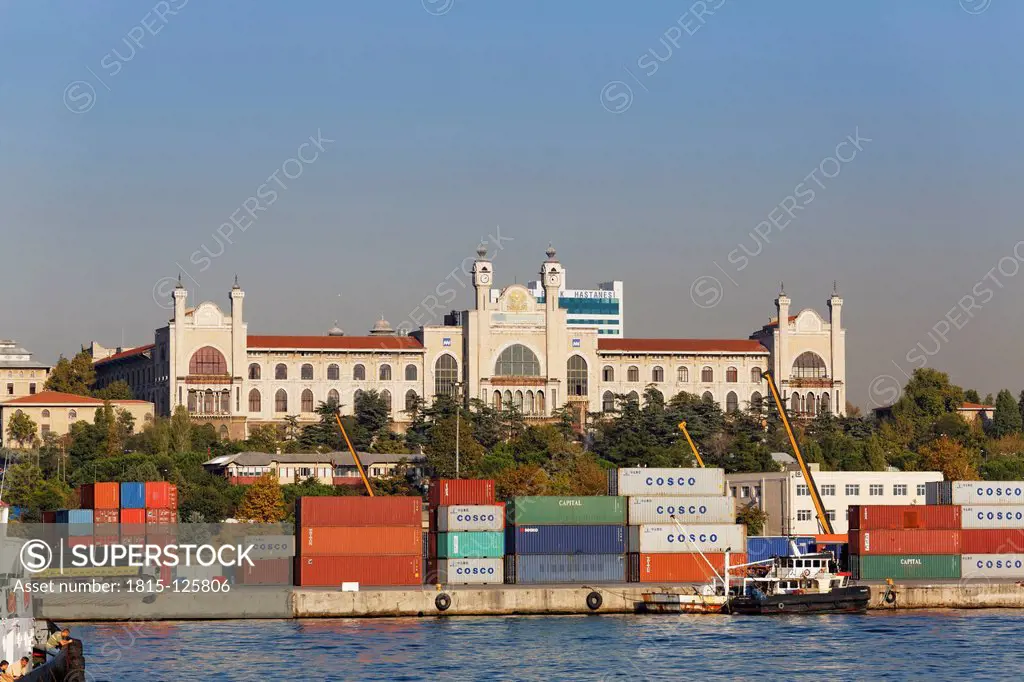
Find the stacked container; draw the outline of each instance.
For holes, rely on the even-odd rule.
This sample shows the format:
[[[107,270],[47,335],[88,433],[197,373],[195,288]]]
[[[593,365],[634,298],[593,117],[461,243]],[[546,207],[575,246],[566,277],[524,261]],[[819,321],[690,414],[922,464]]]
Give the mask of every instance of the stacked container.
[[[365,586],[417,585],[422,584],[422,500],[417,497],[303,497],[296,501],[295,516],[296,538],[295,583],[300,586],[327,586],[338,587],[347,581]]]
[[[505,583],[538,584],[605,582],[623,582],[626,578],[626,506],[624,498],[616,497],[517,497],[507,503]]]
[[[928,501],[943,505],[963,505],[959,507],[943,507],[960,509],[961,545],[960,570],[962,579],[983,579],[994,578],[1017,579],[1024,578],[1024,481],[959,481],[929,484],[927,495]]]
[[[682,583],[703,583],[723,574],[725,567],[725,554],[729,551],[729,564],[734,565],[746,563],[746,528],[735,523],[735,500],[726,495],[724,471],[720,469],[675,468],[667,469],[634,468],[609,471],[609,493],[626,497],[628,509],[629,580],[633,582]]]
[[[849,514],[849,536],[850,568],[854,578],[867,580],[896,579],[958,579],[961,574],[962,535],[961,530],[961,508],[957,506],[911,505],[852,505]]]
[[[502,584],[504,579],[503,560],[505,551],[504,532],[504,507],[495,503],[495,489],[493,480],[439,479],[431,482],[428,492],[429,513],[429,531],[427,549],[427,565],[423,580],[429,584]]]

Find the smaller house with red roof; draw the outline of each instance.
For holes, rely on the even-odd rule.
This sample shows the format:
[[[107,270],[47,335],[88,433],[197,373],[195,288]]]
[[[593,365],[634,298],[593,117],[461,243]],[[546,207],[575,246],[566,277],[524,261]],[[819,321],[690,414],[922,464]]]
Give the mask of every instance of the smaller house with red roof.
[[[0,446],[14,448],[25,448],[32,447],[36,438],[41,440],[48,434],[62,436],[68,433],[72,424],[78,421],[93,422],[96,410],[103,407],[104,401],[96,398],[52,391],[43,391],[32,395],[24,396],[0,403]],[[156,410],[152,402],[140,400],[116,400],[110,402],[116,411],[125,411],[133,416],[136,432],[153,419]],[[18,414],[26,414],[36,426],[35,438],[18,441],[9,436],[8,427],[11,419]]]

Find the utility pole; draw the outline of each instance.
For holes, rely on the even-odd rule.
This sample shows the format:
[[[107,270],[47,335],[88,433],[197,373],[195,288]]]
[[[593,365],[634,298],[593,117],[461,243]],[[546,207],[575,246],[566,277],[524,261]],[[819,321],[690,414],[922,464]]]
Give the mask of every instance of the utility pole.
[[[461,405],[461,396],[462,382],[455,381],[454,386],[455,390],[456,422],[456,441],[455,445],[456,467],[456,479],[460,478],[460,427]]]

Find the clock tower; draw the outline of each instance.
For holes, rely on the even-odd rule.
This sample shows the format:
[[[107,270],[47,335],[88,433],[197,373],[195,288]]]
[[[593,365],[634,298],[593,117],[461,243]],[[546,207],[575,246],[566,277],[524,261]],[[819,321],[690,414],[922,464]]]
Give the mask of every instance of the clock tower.
[[[550,311],[558,310],[559,305],[559,296],[563,283],[563,269],[556,257],[556,251],[550,244],[546,251],[547,259],[542,265],[540,274],[545,294],[545,310]]]
[[[480,244],[477,249],[477,256],[473,266],[473,283],[476,295],[476,310],[485,310],[488,306],[490,295],[490,291],[493,280],[493,266],[491,261],[487,257],[487,248],[485,244]]]

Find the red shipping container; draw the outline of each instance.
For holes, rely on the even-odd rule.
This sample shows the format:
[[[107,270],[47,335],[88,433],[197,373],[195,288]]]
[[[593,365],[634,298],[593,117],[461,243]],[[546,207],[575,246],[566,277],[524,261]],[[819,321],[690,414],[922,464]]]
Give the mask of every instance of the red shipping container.
[[[296,545],[296,553],[301,556],[406,555],[413,554],[422,555],[422,532],[420,528],[404,527],[306,527],[299,530]]]
[[[421,584],[422,557],[417,554],[402,556],[316,556],[296,558],[295,584],[299,586],[327,586],[338,587],[344,582],[356,582],[362,586],[383,586],[402,585],[417,586]]]
[[[80,491],[80,504],[82,509],[118,509],[120,505],[120,484],[115,482],[105,482],[82,485]]]
[[[146,500],[146,509],[163,509],[176,510],[178,506],[178,496],[177,487],[173,484],[165,482],[145,482]]]
[[[144,526],[140,533],[135,526],[131,526],[131,533],[126,535],[127,528],[122,527],[121,544],[126,545],[142,545],[146,544],[146,536]]]
[[[852,505],[850,509],[849,526],[850,530],[908,530],[912,529],[933,530],[959,530],[961,526],[961,507],[953,505]]]
[[[855,555],[944,555],[961,553],[961,531],[957,530],[863,530],[849,532],[849,552]]]
[[[49,524],[56,523],[56,511],[42,511],[42,523],[47,523]]]
[[[177,522],[177,513],[170,509],[162,509],[149,509],[145,510],[147,524],[173,524]]]
[[[93,531],[93,535],[96,537],[113,537],[118,538],[120,535],[120,525],[116,523],[104,523],[100,524],[94,524]]]
[[[494,481],[482,479],[439,479],[431,482],[428,494],[429,507],[435,509],[440,506],[488,504],[494,504],[496,500]]]
[[[272,559],[254,560],[252,566],[247,565],[239,568],[236,577],[239,583],[247,585],[292,585],[292,571],[294,560],[290,557]]]
[[[362,526],[408,526],[422,528],[422,500],[416,497],[385,496],[384,497],[302,497],[296,501],[296,528],[339,526],[353,527]]]
[[[629,555],[629,577],[631,582],[652,583],[704,583],[724,573],[725,553],[706,553],[707,562],[697,553],[640,553]],[[747,562],[746,553],[729,554],[730,565],[734,566]],[[730,575],[737,576],[745,574],[746,568],[730,570]]]
[[[963,554],[1019,554],[1024,553],[1024,529],[966,529],[961,531],[961,545]]]
[[[146,521],[146,509],[120,509],[120,523],[133,525],[138,524],[144,524]]]
[[[71,547],[85,545],[90,545],[94,544],[94,536],[69,536],[67,539],[68,546]]]
[[[120,535],[93,535],[93,544],[98,546],[109,545],[115,545],[120,543]]]
[[[95,524],[118,524],[120,521],[120,513],[118,509],[95,509],[93,516]]]

